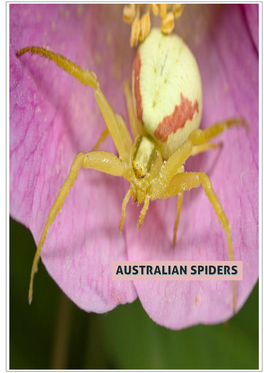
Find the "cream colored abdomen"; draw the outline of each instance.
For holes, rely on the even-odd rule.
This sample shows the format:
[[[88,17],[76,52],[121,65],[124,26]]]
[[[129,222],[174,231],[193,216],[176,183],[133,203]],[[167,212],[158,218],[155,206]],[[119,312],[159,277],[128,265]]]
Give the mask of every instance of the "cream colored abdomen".
[[[145,41],[139,48],[140,66],[139,76],[138,74],[140,93],[141,98],[135,97],[136,108],[141,99],[142,105],[142,117],[144,130],[151,136],[158,146],[165,160],[185,141],[190,133],[195,129],[199,127],[202,113],[202,88],[199,70],[195,59],[187,45],[176,35],[165,36],[157,29],[152,29],[151,33]]]

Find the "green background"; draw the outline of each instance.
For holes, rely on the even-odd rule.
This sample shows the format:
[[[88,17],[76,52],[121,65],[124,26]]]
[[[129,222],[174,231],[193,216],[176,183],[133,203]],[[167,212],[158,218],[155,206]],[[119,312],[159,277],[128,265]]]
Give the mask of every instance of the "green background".
[[[157,325],[148,317],[138,300],[132,304],[120,306],[105,315],[89,314],[77,308],[60,290],[40,263],[37,278],[37,293],[31,306],[28,305],[27,297],[30,271],[36,247],[31,234],[26,228],[10,219],[10,369],[17,369],[128,369],[258,369],[258,284],[254,289],[242,310],[227,323],[211,326],[200,325],[180,331],[171,331]]]

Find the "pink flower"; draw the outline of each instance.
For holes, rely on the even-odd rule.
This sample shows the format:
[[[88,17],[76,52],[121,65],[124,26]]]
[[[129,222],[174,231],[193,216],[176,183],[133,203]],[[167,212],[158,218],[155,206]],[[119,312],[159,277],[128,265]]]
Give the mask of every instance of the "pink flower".
[[[96,73],[102,89],[113,109],[128,121],[122,86],[123,80],[131,75],[134,51],[129,48],[129,27],[122,22],[122,7],[117,5],[10,5],[10,209],[12,217],[27,226],[38,244],[48,212],[69,171],[70,166],[77,152],[91,150],[105,126],[94,99],[92,89],[83,86],[52,63],[38,56],[26,55],[19,59],[15,55],[18,49],[31,45],[44,46],[64,55],[79,65]],[[184,195],[183,208],[179,226],[177,249],[173,248],[172,241],[177,199],[152,203],[141,230],[137,231],[136,224],[140,209],[136,205],[129,204],[123,232],[120,236],[118,230],[122,200],[129,186],[125,181],[93,171],[82,170],[49,232],[41,257],[48,272],[61,288],[78,306],[87,311],[102,313],[139,298],[146,311],[154,321],[169,328],[178,329],[199,323],[209,324],[223,321],[232,316],[232,284],[228,282],[134,281],[111,281],[112,260],[229,260],[225,234],[203,190],[194,190]],[[224,146],[222,150],[209,152],[188,161],[186,169],[206,171],[230,221],[235,260],[243,260],[243,281],[237,284],[237,309],[242,307],[258,278],[258,5],[221,5],[187,5],[175,31],[188,43],[195,55],[201,72],[204,94],[203,128],[223,119],[238,115],[247,118],[251,130],[247,133],[241,128],[235,128],[223,134]],[[100,148],[116,153],[110,137]],[[39,296],[36,276],[35,289],[35,302]]]

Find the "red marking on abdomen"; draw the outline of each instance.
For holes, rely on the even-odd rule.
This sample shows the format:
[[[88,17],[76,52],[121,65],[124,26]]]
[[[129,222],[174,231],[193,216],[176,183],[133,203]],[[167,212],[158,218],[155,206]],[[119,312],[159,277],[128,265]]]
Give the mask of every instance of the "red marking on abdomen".
[[[140,89],[140,77],[141,61],[140,57],[139,50],[138,50],[135,57],[134,62],[134,67],[133,65],[134,73],[134,89],[135,101],[136,105],[137,117],[141,122],[143,125],[143,112],[142,99]]]
[[[183,128],[188,120],[192,120],[195,112],[199,113],[199,108],[197,100],[192,105],[191,101],[186,98],[181,93],[181,100],[180,105],[176,106],[172,114],[164,118],[155,131],[154,134],[157,138],[163,142],[167,141],[169,135],[176,132],[179,128]]]

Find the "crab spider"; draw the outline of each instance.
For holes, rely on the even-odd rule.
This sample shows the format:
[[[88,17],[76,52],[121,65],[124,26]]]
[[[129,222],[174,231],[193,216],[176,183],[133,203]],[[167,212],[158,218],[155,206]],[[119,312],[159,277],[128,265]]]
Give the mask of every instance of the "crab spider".
[[[177,215],[174,230],[174,245],[175,243],[184,192],[202,186],[226,234],[230,260],[234,260],[229,222],[213,189],[209,177],[203,172],[184,172],[184,164],[189,157],[219,147],[222,143],[215,144],[210,141],[230,127],[237,125],[247,125],[241,118],[235,118],[218,123],[204,130],[199,129],[202,109],[202,88],[199,70],[194,57],[185,43],[176,35],[165,36],[158,29],[153,29],[147,39],[140,45],[135,58],[132,77],[133,95],[132,99],[128,82],[126,82],[124,87],[134,144],[123,119],[114,113],[100,88],[97,78],[93,72],[81,68],[61,55],[39,47],[26,47],[17,52],[18,57],[28,52],[40,55],[53,61],[61,68],[85,85],[93,88],[95,99],[102,114],[107,127],[103,132],[92,152],[78,154],[72,164],[70,172],[55,201],[48,215],[34,259],[31,272],[29,292],[29,303],[31,303],[33,294],[33,282],[41,251],[49,229],[54,221],[78,175],[80,168],[99,170],[104,173],[125,178],[131,184],[122,203],[119,231],[121,231],[124,222],[127,204],[131,197],[140,205],[143,204],[138,223],[138,229],[142,225],[148,209],[150,201],[169,198],[178,195]],[[109,133],[112,138],[119,156],[96,150]],[[233,280],[233,312],[236,308],[236,288]]]

